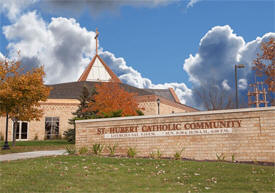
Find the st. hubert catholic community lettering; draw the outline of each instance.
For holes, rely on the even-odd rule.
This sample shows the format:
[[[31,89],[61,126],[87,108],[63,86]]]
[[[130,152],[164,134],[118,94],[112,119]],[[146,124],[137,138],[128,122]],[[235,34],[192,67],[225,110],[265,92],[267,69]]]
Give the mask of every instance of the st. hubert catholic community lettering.
[[[205,121],[174,123],[159,124],[149,125],[139,125],[123,127],[97,128],[97,135],[104,135],[104,138],[126,138],[141,137],[166,136],[189,135],[198,135],[217,134],[221,134],[232,133],[232,128],[237,128],[241,127],[241,120],[220,120],[216,121]]]

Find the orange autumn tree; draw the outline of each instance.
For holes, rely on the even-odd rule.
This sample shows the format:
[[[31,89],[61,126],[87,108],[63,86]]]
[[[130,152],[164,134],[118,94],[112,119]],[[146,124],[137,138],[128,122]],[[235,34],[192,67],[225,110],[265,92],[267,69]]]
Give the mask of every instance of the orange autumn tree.
[[[264,42],[262,42],[261,46],[262,54],[257,54],[257,58],[254,61],[254,68],[256,71],[256,75],[263,78],[265,83],[267,86],[270,97],[271,103],[273,106],[275,103],[275,101],[271,94],[275,92],[275,40],[274,38],[270,38],[268,41]]]
[[[121,112],[121,116],[133,116],[138,115],[140,114],[138,108],[138,106],[134,98],[137,94],[127,92],[117,83],[108,83],[104,82],[106,83],[100,83],[96,84],[95,89],[96,87],[96,93],[94,96],[94,102],[89,102],[87,110],[94,111],[95,111],[99,112],[97,114],[101,117],[108,117],[112,116],[113,113],[117,112]]]
[[[15,125],[19,125],[16,123],[20,120],[24,121],[39,120],[43,113],[40,107],[40,101],[46,101],[49,94],[50,89],[43,84],[43,78],[45,75],[43,67],[35,68],[28,72],[24,72],[24,70],[21,66],[21,63],[18,61],[10,61],[6,60],[4,61],[0,61],[0,114],[12,119]],[[16,128],[14,128],[13,133],[13,144],[15,144]]]

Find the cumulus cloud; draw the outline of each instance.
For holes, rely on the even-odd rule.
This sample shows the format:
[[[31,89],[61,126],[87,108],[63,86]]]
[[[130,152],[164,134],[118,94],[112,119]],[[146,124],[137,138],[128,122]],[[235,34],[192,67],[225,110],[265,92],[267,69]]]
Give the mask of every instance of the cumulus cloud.
[[[143,1],[135,0],[83,0],[73,1],[71,0],[48,0],[42,2],[42,9],[55,13],[55,12],[66,11],[80,12],[86,9],[90,10],[91,14],[95,15],[103,11],[112,11],[117,9],[122,6],[133,6],[138,7],[136,6],[149,7],[154,7],[161,6],[180,1],[181,0],[141,0]]]
[[[244,91],[247,87],[247,82],[251,82],[252,73],[251,68],[253,64],[253,61],[260,51],[260,46],[263,41],[265,41],[271,37],[275,37],[275,33],[267,33],[262,37],[258,37],[254,40],[246,43],[242,37],[234,34],[230,26],[227,25],[223,26],[216,26],[209,30],[200,41],[198,52],[194,56],[190,55],[185,61],[182,68],[189,74],[189,79],[193,84],[193,88],[206,87],[211,87],[211,82],[216,82],[217,85],[222,85],[223,90],[233,92],[235,81],[234,70],[234,64],[244,64],[246,67],[242,69],[238,69],[239,89]],[[243,93],[240,97],[246,98],[246,93]],[[197,100],[197,105],[201,102]]]
[[[237,64],[237,58],[239,50],[245,45],[243,38],[234,34],[230,26],[226,25],[227,26],[217,26],[208,31],[205,35],[201,40],[199,45],[199,49],[198,53],[194,56],[190,55],[190,58],[186,59],[184,65],[184,69],[189,75],[190,81],[197,84],[210,79],[213,80],[213,76],[216,81],[220,82],[224,80],[229,80],[234,76],[233,69],[234,64]]]
[[[245,90],[247,87],[247,80],[245,79],[239,79],[238,84],[238,88],[242,90]]]
[[[227,91],[231,89],[231,88],[228,84],[228,80],[223,80],[222,83],[222,88]]]
[[[95,42],[94,38],[95,34],[94,32],[88,32],[85,28],[81,28],[79,24],[74,19],[58,18],[52,18],[51,22],[48,24],[34,11],[26,14],[17,20],[14,24],[3,27],[3,32],[7,40],[9,40],[8,48],[11,59],[17,57],[17,52],[19,49],[22,63],[32,64],[27,68],[29,68],[35,64],[39,65],[43,65],[47,74],[46,81],[48,83],[58,82],[73,81],[79,76],[89,61],[91,56],[95,53]]]
[[[0,9],[0,13],[5,13],[10,20],[15,20],[22,12],[22,11],[30,5],[38,1],[36,0],[0,0],[0,5],[1,5]]]

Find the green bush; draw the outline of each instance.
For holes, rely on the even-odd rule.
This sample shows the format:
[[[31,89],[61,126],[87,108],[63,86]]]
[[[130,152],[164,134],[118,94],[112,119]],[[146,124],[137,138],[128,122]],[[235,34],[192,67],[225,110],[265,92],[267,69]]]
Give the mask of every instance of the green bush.
[[[79,154],[81,155],[89,153],[88,152],[88,148],[86,147],[81,147],[79,150]]]
[[[177,160],[181,159],[183,150],[185,149],[183,147],[182,149],[174,154],[174,159]]]
[[[127,152],[127,156],[130,158],[134,158],[135,157],[137,153],[135,148],[130,147]]]
[[[162,155],[160,151],[158,149],[155,153],[153,150],[150,154],[150,157],[154,159],[160,159]]]
[[[94,144],[93,147],[93,153],[96,155],[100,155],[104,148],[104,145],[100,144]]]
[[[69,155],[73,155],[76,154],[76,151],[75,147],[67,146],[65,146],[66,151]],[[82,151],[83,151],[83,150],[82,149]]]
[[[64,135],[66,140],[71,143],[75,143],[75,129],[69,129],[66,131],[64,131]]]
[[[116,143],[115,145],[111,146],[110,145],[108,146],[109,154],[110,156],[114,156],[117,145]]]
[[[217,160],[220,161],[224,161],[225,160],[225,156],[222,152],[221,154],[216,153]]]
[[[136,110],[137,114],[140,116],[144,115],[144,114],[141,110],[137,109],[139,110]]]
[[[235,154],[232,154],[232,158],[231,156],[232,159],[232,162],[235,162]]]

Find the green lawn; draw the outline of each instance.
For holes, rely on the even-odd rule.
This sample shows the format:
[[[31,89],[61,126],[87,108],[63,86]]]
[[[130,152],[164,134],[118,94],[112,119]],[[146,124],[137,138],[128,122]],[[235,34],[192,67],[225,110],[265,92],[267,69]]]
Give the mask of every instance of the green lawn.
[[[65,149],[66,146],[74,146],[74,145],[69,143],[65,140],[46,140],[42,141],[17,141],[15,146],[13,147],[11,142],[9,142],[10,148],[12,149],[8,150],[2,150],[2,147],[4,143],[2,140],[0,143],[0,154],[16,153],[21,152],[35,151],[44,150],[50,150]]]
[[[189,192],[212,192],[223,193],[230,192],[234,193],[251,192],[274,192],[274,167],[270,166],[263,166],[248,164],[242,164],[219,162],[202,162],[190,161],[168,160],[135,159],[119,158],[112,158],[89,156],[63,156],[40,158],[7,162],[0,163],[0,192]]]

